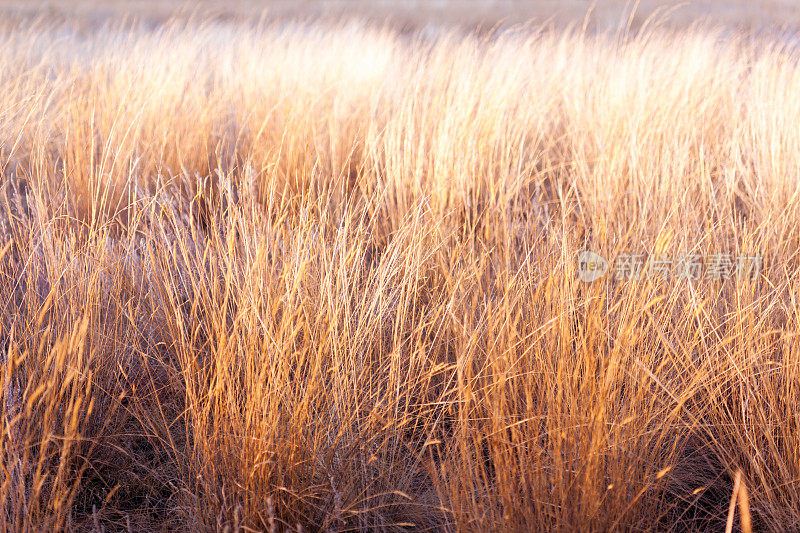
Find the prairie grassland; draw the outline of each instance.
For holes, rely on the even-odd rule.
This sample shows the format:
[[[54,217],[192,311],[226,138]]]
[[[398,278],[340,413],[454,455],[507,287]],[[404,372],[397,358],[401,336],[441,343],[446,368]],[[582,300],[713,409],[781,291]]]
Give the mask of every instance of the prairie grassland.
[[[2,28],[0,51],[0,340],[2,344],[0,520],[1,530],[465,530],[674,530],[724,528],[787,531],[800,529],[800,376],[798,248],[800,244],[800,56],[785,43],[746,39],[706,28],[589,34],[518,27],[482,37],[455,31],[425,37],[357,23],[318,24],[172,23],[150,29],[133,25],[85,31],[39,22]],[[756,280],[577,280],[576,256],[585,247],[610,257],[624,253],[760,254],[764,265]]]

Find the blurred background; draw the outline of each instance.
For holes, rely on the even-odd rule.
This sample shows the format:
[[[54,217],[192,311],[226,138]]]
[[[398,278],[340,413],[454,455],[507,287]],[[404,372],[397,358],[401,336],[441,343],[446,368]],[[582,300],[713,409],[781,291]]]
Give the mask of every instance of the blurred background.
[[[725,27],[760,31],[767,30],[793,30],[800,27],[800,0],[700,0],[681,2],[658,0],[594,0],[410,0],[400,1],[378,0],[198,0],[194,2],[166,2],[162,0],[32,0],[20,1],[0,0],[0,11],[7,22],[20,18],[41,17],[100,23],[131,17],[140,21],[156,23],[173,17],[212,16],[222,19],[268,17],[272,19],[289,18],[326,18],[357,17],[378,22],[388,21],[399,27],[417,28],[429,25],[450,25],[487,28],[512,25],[531,21],[559,26],[572,24],[602,31],[630,23],[633,28],[640,27],[650,19],[666,26],[683,27],[699,22],[710,23]]]

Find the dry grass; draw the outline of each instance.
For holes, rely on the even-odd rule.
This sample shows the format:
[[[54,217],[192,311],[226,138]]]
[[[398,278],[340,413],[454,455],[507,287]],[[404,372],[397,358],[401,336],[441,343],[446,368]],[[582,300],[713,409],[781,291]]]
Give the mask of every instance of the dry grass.
[[[512,29],[483,38],[457,32],[422,37],[360,25],[258,25],[188,22],[147,29],[127,26],[86,33],[42,22],[4,28],[0,34],[0,248],[0,339],[2,346],[0,521],[3,530],[172,529],[203,530],[668,530],[736,528],[783,531],[800,529],[800,376],[798,248],[800,244],[800,55],[780,44],[722,35],[710,29],[597,34]],[[761,254],[765,266],[757,280],[577,281],[576,256],[585,246],[611,257],[624,252]]]

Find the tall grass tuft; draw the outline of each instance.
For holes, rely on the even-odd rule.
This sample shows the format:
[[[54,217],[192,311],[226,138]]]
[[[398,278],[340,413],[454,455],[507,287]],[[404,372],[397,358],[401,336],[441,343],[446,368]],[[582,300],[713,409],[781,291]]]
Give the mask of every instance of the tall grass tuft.
[[[352,22],[335,24],[203,22],[105,26],[91,31],[39,21],[0,27],[0,456],[0,530],[465,530],[795,530],[800,528],[800,311],[797,249],[800,244],[800,55],[790,44],[723,33],[712,28],[602,33],[523,27],[478,36],[458,31],[413,34]],[[614,272],[590,284],[578,280],[576,257],[585,248],[609,258],[632,253],[762,256],[764,266],[754,279],[617,279]]]

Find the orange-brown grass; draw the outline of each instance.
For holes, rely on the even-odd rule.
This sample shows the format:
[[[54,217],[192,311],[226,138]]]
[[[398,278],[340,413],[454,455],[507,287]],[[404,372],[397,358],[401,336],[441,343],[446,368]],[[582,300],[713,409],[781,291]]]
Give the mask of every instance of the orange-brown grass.
[[[105,27],[89,33],[43,23],[4,27],[0,33],[0,274],[0,455],[0,530],[465,530],[677,530],[733,527],[791,531],[800,527],[800,363],[797,250],[800,243],[800,55],[783,44],[702,30],[593,33],[513,29],[482,37],[456,32],[414,36],[348,22],[337,26],[190,22],[152,27]],[[755,280],[603,279],[587,285],[577,279],[576,256],[585,247],[611,258],[624,253],[763,255],[764,266]]]

